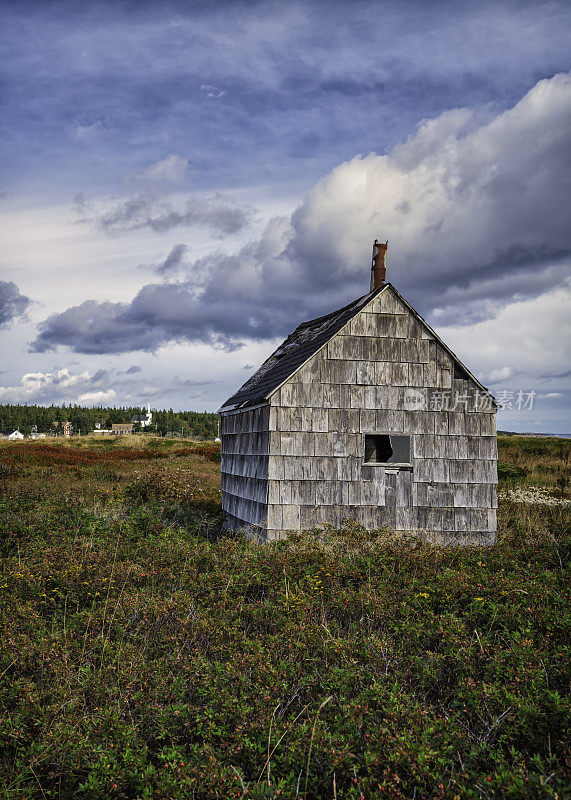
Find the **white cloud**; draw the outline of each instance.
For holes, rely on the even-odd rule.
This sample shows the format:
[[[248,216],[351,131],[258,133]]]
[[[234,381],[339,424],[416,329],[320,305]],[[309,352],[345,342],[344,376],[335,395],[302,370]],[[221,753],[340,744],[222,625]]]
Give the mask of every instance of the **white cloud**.
[[[163,160],[149,166],[139,177],[149,180],[157,182],[179,183],[184,180],[189,166],[188,159],[176,154],[172,154]]]
[[[205,92],[207,97],[220,98],[227,94],[225,90],[215,85],[207,84],[201,84],[201,90]]]
[[[95,122],[86,124],[76,124],[71,130],[74,138],[80,141],[85,141],[90,139],[99,131],[104,128],[103,122],[100,120],[96,120]]]
[[[479,373],[477,377],[482,381],[492,384],[508,380],[515,375],[520,373],[519,371],[510,366],[505,366],[492,370],[488,373]]]
[[[475,372],[485,374],[489,382],[494,375],[496,382],[503,380],[512,388],[532,388],[537,385],[538,378],[548,365],[556,374],[563,374],[571,359],[571,319],[569,313],[571,301],[571,288],[563,287],[545,293],[536,298],[511,303],[499,310],[495,317],[470,326],[438,326],[437,331],[462,360]],[[560,384],[569,382],[569,377],[556,379]]]
[[[104,208],[95,208],[81,192],[75,197],[74,210],[77,215],[77,224],[91,223],[109,233],[120,233],[148,228],[157,233],[164,233],[178,226],[189,227],[199,227],[210,229],[215,239],[238,233],[249,226],[254,220],[255,211],[252,207],[238,203],[232,198],[218,193],[211,195],[196,195],[188,197],[183,203],[175,203],[160,193],[140,192],[118,202],[106,203]]]
[[[564,396],[563,393],[559,392],[552,392],[538,395],[539,400],[540,399],[556,399]]]
[[[234,346],[247,339],[268,339],[287,334],[300,319],[318,316],[368,291],[371,239],[389,237],[388,276],[422,314],[441,325],[465,326],[494,317],[515,302],[537,297],[562,284],[571,262],[571,229],[568,223],[571,187],[565,176],[571,141],[571,74],[540,81],[512,108],[494,116],[460,108],[423,123],[414,136],[385,155],[358,156],[337,167],[315,185],[292,215],[271,220],[259,240],[250,242],[234,255],[214,253],[189,265],[184,257],[182,280],[144,286],[130,304],[82,304],[44,320],[33,346],[39,353],[65,344],[80,352],[124,352],[137,349],[150,351],[175,340],[226,342]],[[204,222],[204,209],[150,211],[146,198],[134,198],[102,216],[100,222],[112,230],[149,226],[164,231],[174,224]],[[479,361],[482,372],[517,367],[500,354],[492,363]],[[216,228],[227,219],[226,209],[216,216]],[[549,349],[561,349],[555,332]]]
[[[414,136],[385,155],[358,156],[336,168],[316,184],[292,217],[289,244],[285,254],[296,272],[304,272],[316,291],[327,291],[332,284],[366,284],[372,238],[389,239],[388,278],[423,302],[425,308],[444,320],[462,317],[466,321],[490,316],[496,308],[514,297],[536,296],[547,287],[559,284],[571,262],[571,229],[568,223],[571,188],[566,178],[568,155],[571,145],[571,73],[540,81],[512,108],[495,116],[466,109],[453,110],[421,124]]]
[[[99,370],[92,375],[86,370],[79,373],[72,373],[67,367],[49,372],[32,372],[24,374],[19,386],[0,386],[0,402],[7,403],[24,403],[37,404],[59,402],[80,402],[90,406],[116,398],[113,389],[97,389],[103,384],[108,383],[109,376],[106,370]]]
[[[105,391],[89,392],[82,394],[78,397],[78,403],[86,405],[102,405],[109,404],[115,401],[116,397],[116,392],[112,389]]]

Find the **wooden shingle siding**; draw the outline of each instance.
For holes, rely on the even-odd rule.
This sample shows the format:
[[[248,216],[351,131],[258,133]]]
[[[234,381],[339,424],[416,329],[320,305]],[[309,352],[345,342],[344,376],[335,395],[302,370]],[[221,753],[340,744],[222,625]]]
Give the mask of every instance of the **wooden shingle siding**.
[[[375,366],[374,376],[375,375],[374,383],[380,386],[391,386],[393,365],[392,362],[380,361],[378,362],[372,362]],[[368,364],[369,362],[361,362],[364,364]]]
[[[412,483],[413,495],[412,499],[414,507],[423,507],[427,508],[436,507],[452,507],[455,505],[454,500],[454,487],[448,483],[426,482],[419,482],[417,481]]]
[[[432,458],[428,459],[414,459],[414,479],[415,483],[420,482],[433,482],[448,483],[450,479],[449,465],[446,459],[442,458]]]
[[[497,471],[497,464],[495,460],[466,460],[450,459],[449,462],[450,483],[490,484],[495,482]]]
[[[425,365],[418,363],[409,363],[409,387],[424,387],[424,369]]]
[[[241,412],[223,415],[221,421],[221,473],[222,505],[229,521],[227,524],[234,530],[240,521],[247,526],[253,526],[263,533],[267,524],[267,503],[269,454],[269,406]]]
[[[409,310],[394,293],[383,291],[368,306],[366,310],[371,313],[378,314],[382,314],[386,313],[393,314],[402,314],[409,315]]]
[[[447,390],[451,389],[452,383],[452,371],[450,368],[442,367],[438,367],[437,374],[437,386],[443,390]]]
[[[357,367],[355,361],[339,360],[331,363],[328,370],[328,382],[335,384],[347,384],[354,385],[356,382],[356,377]]]
[[[427,388],[432,388],[437,386],[438,380],[438,375],[437,366],[435,361],[430,361],[423,365],[423,374],[424,386]]]
[[[497,503],[497,450],[494,411],[477,411],[474,400],[481,387],[462,370],[455,369],[454,358],[389,286],[361,308],[268,396],[266,406],[222,415],[222,480],[223,506],[233,526],[241,519],[249,531],[267,530],[267,539],[280,538],[284,531],[306,529],[328,523],[339,527],[346,518],[354,519],[369,529],[387,526],[397,531],[413,531],[435,542],[453,544],[488,544],[494,541]],[[410,435],[410,466],[402,468],[364,463],[365,434]],[[423,391],[426,401],[424,408],[406,408],[405,399],[409,390]],[[440,410],[428,404],[431,392],[447,393],[452,403]]]
[[[496,437],[496,425],[495,414],[485,413],[480,414],[481,434],[483,436],[489,436]]]
[[[434,434],[435,414],[429,411],[413,411],[405,410],[403,413],[403,430],[412,434],[426,434],[430,435]]]
[[[262,432],[250,432],[231,434],[225,435],[225,454],[248,455],[255,455],[268,451],[269,441],[269,432],[266,431]]]
[[[393,386],[401,386],[405,387],[410,385],[409,370],[409,363],[395,362],[392,366],[392,380],[391,382]]]
[[[474,446],[478,445],[478,452],[481,459],[497,459],[497,440],[495,436],[483,436],[479,438],[474,437],[473,441]]]
[[[267,455],[257,455],[244,459],[241,455],[235,454],[224,454],[222,457],[222,474],[226,474],[259,479],[268,479],[269,460]]]
[[[266,503],[268,500],[268,481],[244,476],[233,475],[223,472],[221,475],[221,485],[222,491],[242,497],[246,499],[253,500],[259,503]]]
[[[468,412],[465,416],[465,428],[466,434],[473,437],[477,441],[481,434],[481,425],[480,414],[475,412]],[[495,439],[495,435],[493,438]]]
[[[225,492],[224,496],[226,500],[224,510],[246,523],[258,526],[262,528],[266,525],[267,515],[267,503],[259,503],[253,500]]]

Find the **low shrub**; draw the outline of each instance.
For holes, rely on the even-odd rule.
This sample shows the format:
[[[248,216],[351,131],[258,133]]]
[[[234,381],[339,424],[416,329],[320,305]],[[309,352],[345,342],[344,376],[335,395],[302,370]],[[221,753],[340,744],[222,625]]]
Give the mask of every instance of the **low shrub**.
[[[523,467],[503,462],[498,462],[497,468],[499,480],[512,481],[519,481],[524,479],[527,475],[527,469]]]
[[[51,445],[32,442],[2,447],[2,460],[15,464],[24,464],[28,467],[37,465],[44,466],[54,465],[59,466],[63,465],[78,466],[100,463],[113,463],[143,460],[155,460],[163,458],[168,458],[168,454],[145,449],[117,449],[107,452],[94,449],[80,449],[68,447],[61,445]]]
[[[55,490],[54,476],[68,475],[66,462],[41,468],[21,462],[9,494],[0,499],[0,541],[4,546],[0,577],[0,791],[3,800],[75,800],[285,798],[363,800],[563,799],[568,795],[571,716],[568,690],[570,525],[567,506],[500,501],[498,545],[490,548],[438,548],[411,538],[396,539],[389,531],[367,532],[348,520],[340,530],[317,529],[265,546],[221,532],[220,496],[211,462],[183,455],[157,462],[113,464],[113,471],[131,470],[127,479],[111,487],[103,474],[108,467],[72,464],[99,493],[95,502]]]
[[[183,456],[196,455],[203,456],[205,459],[214,463],[220,463],[221,459],[221,454],[220,445],[215,443],[209,443],[207,444],[199,444],[189,447],[181,448],[174,451],[173,455],[181,457]]]

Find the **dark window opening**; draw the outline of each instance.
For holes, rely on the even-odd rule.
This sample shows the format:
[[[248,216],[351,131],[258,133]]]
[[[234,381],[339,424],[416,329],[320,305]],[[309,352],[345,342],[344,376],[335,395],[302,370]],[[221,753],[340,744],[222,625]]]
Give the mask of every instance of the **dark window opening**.
[[[388,461],[393,454],[393,450],[389,435],[365,435],[365,461],[379,463]]]
[[[410,464],[410,437],[406,435],[382,434],[365,434],[365,463]]]
[[[466,371],[456,362],[454,362],[453,377],[456,380],[468,380],[469,377]]]

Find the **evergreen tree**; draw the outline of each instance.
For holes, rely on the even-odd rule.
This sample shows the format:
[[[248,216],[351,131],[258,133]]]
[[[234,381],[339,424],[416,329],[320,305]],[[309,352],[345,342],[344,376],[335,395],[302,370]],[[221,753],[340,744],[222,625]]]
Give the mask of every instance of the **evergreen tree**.
[[[97,421],[105,428],[109,429],[113,423],[130,422],[133,415],[144,415],[146,410],[134,407],[101,407],[89,408],[71,404],[59,406],[54,405],[48,406],[9,404],[0,404],[0,430],[17,429],[28,436],[32,426],[37,426],[37,431],[50,434],[61,433],[61,424],[55,427],[54,422],[70,421],[74,427],[74,433],[80,431],[84,434],[94,429]],[[191,411],[176,412],[171,409],[153,411],[152,425],[144,430],[136,426],[142,433],[163,435],[170,431],[180,432],[186,437],[200,439],[214,439],[217,434],[218,416],[214,413]]]

